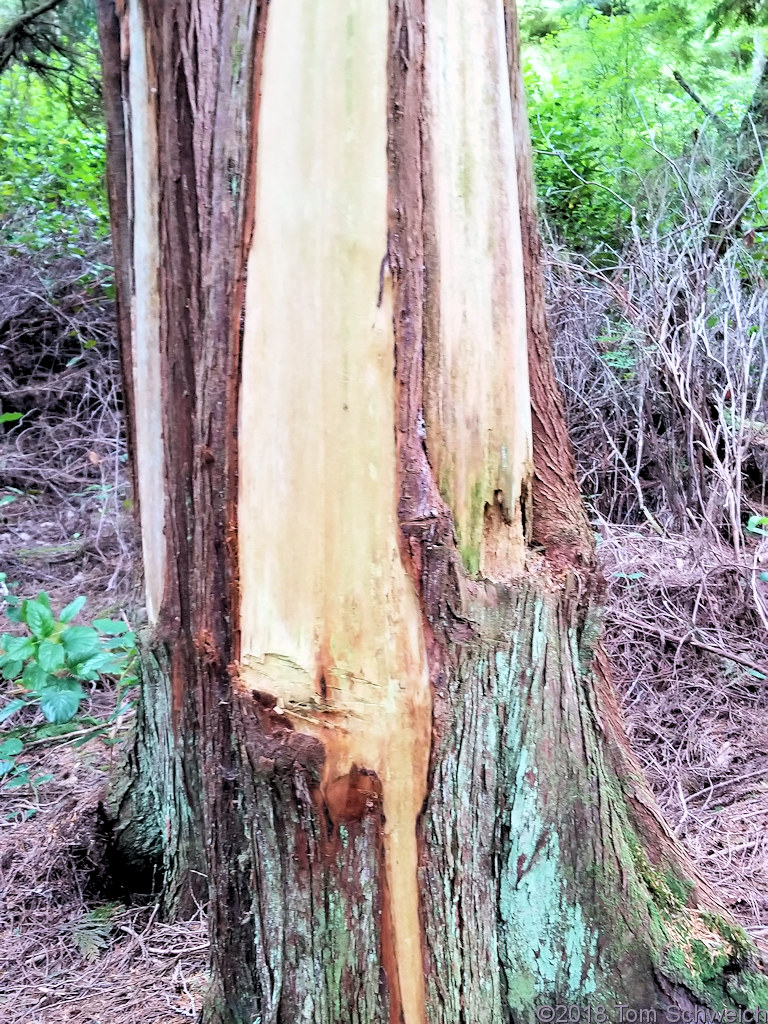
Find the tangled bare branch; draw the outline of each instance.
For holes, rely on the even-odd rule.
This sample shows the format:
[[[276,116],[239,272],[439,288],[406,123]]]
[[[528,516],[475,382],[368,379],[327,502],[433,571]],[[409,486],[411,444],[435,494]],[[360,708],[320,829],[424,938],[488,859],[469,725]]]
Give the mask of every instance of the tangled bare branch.
[[[41,4],[18,15],[14,21],[4,27],[0,33],[0,75],[12,62],[23,60],[32,70],[42,73],[52,70],[45,59],[53,54],[63,57],[71,57],[70,48],[63,42],[57,25],[45,16],[64,4],[67,0],[45,0]]]

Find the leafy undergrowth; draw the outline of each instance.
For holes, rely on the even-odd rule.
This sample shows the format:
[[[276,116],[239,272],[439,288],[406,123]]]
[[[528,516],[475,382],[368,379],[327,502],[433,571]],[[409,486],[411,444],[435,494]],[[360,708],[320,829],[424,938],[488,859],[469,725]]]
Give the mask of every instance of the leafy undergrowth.
[[[158,921],[155,904],[130,905],[122,901],[120,865],[108,862],[108,832],[101,805],[119,751],[101,736],[74,750],[70,743],[43,744],[33,752],[33,771],[53,778],[37,790],[7,790],[0,798],[0,898],[3,908],[0,929],[0,1019],[9,1024],[170,1024],[195,1018],[206,982],[207,938],[202,909],[193,920],[172,926]],[[91,712],[103,716],[116,695],[104,690],[92,703]]]
[[[133,582],[138,547],[132,525],[111,286],[105,243],[84,241],[79,250],[38,254],[0,251],[0,593],[33,600],[40,592],[46,592],[54,624],[47,636],[38,636],[34,652],[22,650],[24,664],[7,670],[10,680],[0,681],[0,745],[12,741],[0,760],[16,762],[0,779],[0,1019],[4,1024],[172,1024],[195,1019],[207,979],[207,935],[202,907],[193,920],[175,925],[159,922],[151,894],[141,903],[130,903],[125,891],[131,886],[120,863],[109,858],[109,829],[102,807],[111,774],[121,762],[134,710],[128,706],[133,696],[121,673],[104,675],[106,663],[92,673],[87,664],[97,639],[120,647],[128,632],[116,624],[141,624],[141,602]],[[73,694],[68,708],[43,707],[39,692],[53,687]],[[76,626],[76,632],[65,646],[61,612],[80,595],[88,596],[64,627]],[[35,636],[30,623],[0,621],[0,634]],[[45,607],[31,613],[40,632],[49,632]],[[23,679],[29,665],[37,665],[47,676]],[[50,716],[67,718],[76,697],[76,716],[67,722],[48,721]],[[65,661],[51,646],[61,645]]]
[[[154,1024],[195,1018],[206,982],[207,944],[202,906],[193,920],[172,926],[159,921],[152,895],[136,904],[131,880],[111,852],[109,819],[104,806],[112,773],[121,760],[133,717],[132,633],[118,620],[95,619],[93,626],[72,622],[83,610],[84,601],[76,599],[57,616],[41,597],[10,603],[18,634],[0,637],[5,652],[0,664],[7,675],[0,718],[3,722],[0,768],[0,899],[3,909],[0,931],[0,1019],[11,1024],[93,1024],[143,1021]]]
[[[135,674],[135,636],[126,620],[98,618],[91,624],[78,624],[75,620],[83,611],[88,599],[80,594],[56,615],[48,594],[42,590],[35,598],[22,598],[11,592],[0,573],[0,590],[4,590],[5,613],[9,623],[17,632],[0,634],[0,676],[4,680],[7,700],[0,710],[0,722],[9,723],[0,746],[0,788],[12,789],[28,785],[35,788],[51,779],[51,775],[34,775],[24,760],[25,748],[31,743],[43,743],[49,739],[71,739],[74,733],[81,737],[74,743],[79,746],[86,737],[114,731],[133,708],[127,694],[138,684]],[[104,719],[80,716],[74,721],[86,696],[85,686],[98,687],[111,679],[116,689],[114,710]]]

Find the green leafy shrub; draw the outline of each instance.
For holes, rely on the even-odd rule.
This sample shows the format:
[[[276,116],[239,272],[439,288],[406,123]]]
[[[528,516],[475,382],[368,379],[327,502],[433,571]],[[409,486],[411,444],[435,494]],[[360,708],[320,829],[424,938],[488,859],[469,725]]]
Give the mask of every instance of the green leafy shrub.
[[[714,34],[708,7],[693,0],[677,0],[661,5],[638,0],[627,0],[621,4],[570,2],[532,6],[523,20],[525,73],[539,196],[551,227],[565,246],[611,263],[610,254],[627,242],[633,211],[642,225],[655,175],[670,161],[690,153],[704,125],[708,125],[720,148],[738,128],[752,94],[751,79],[760,46],[752,30],[739,25]]]
[[[73,114],[64,97],[48,84],[21,67],[13,67],[0,78],[0,240],[8,245],[37,251],[51,245],[75,243],[83,233],[93,237],[106,237],[109,228],[105,189],[105,135],[102,123],[85,124]]]
[[[6,788],[42,780],[30,780],[28,770],[19,764],[18,759],[24,748],[24,740],[32,730],[38,738],[46,727],[45,735],[55,735],[76,717],[85,694],[83,683],[93,683],[104,677],[113,677],[118,683],[117,709],[104,726],[128,708],[122,699],[123,691],[134,683],[135,637],[128,624],[119,620],[97,618],[89,625],[78,625],[72,621],[84,608],[87,599],[80,595],[55,616],[48,595],[43,591],[33,599],[19,599],[5,584],[4,574],[0,574],[7,619],[27,628],[23,633],[0,635],[0,676],[15,693],[0,711],[0,724],[21,716],[24,709],[38,710],[49,725],[41,728],[19,725],[0,745],[0,778],[7,777]]]

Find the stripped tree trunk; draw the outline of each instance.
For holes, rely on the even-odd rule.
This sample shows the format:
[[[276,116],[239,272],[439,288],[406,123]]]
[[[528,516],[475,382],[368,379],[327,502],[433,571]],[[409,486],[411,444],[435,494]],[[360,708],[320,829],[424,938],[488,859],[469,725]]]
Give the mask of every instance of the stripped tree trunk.
[[[535,1019],[537,1008],[556,1003],[598,1007],[654,1008],[751,1004],[768,993],[744,932],[728,922],[667,831],[628,752],[599,641],[599,589],[549,353],[514,10],[509,0],[271,0],[99,0],[104,38],[120,39],[122,74],[105,73],[105,92],[121,88],[127,146],[111,148],[112,199],[117,223],[120,286],[131,323],[120,320],[131,394],[150,634],[144,659],[144,701],[131,780],[118,823],[125,851],[163,866],[167,912],[180,910],[206,875],[213,948],[213,986],[204,1017],[215,1022],[482,1024]]]

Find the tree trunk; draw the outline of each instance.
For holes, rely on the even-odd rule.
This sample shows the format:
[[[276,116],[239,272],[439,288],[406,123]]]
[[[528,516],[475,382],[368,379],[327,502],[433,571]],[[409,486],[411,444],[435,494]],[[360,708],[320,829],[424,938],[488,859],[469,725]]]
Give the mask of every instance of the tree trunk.
[[[118,820],[124,845],[165,869],[167,911],[182,909],[195,879],[207,875],[214,980],[204,1019],[219,1022],[471,1024],[534,1019],[542,1006],[576,1003],[589,1021],[617,1020],[617,1003],[636,1009],[742,1006],[768,994],[744,932],[728,921],[670,836],[629,754],[602,653],[589,527],[581,507],[548,345],[513,5],[495,0],[458,5],[446,0],[271,0],[127,0],[117,6],[127,108],[131,263],[117,279],[130,281],[130,348],[138,486],[151,637],[144,659],[144,696],[132,780]]]

